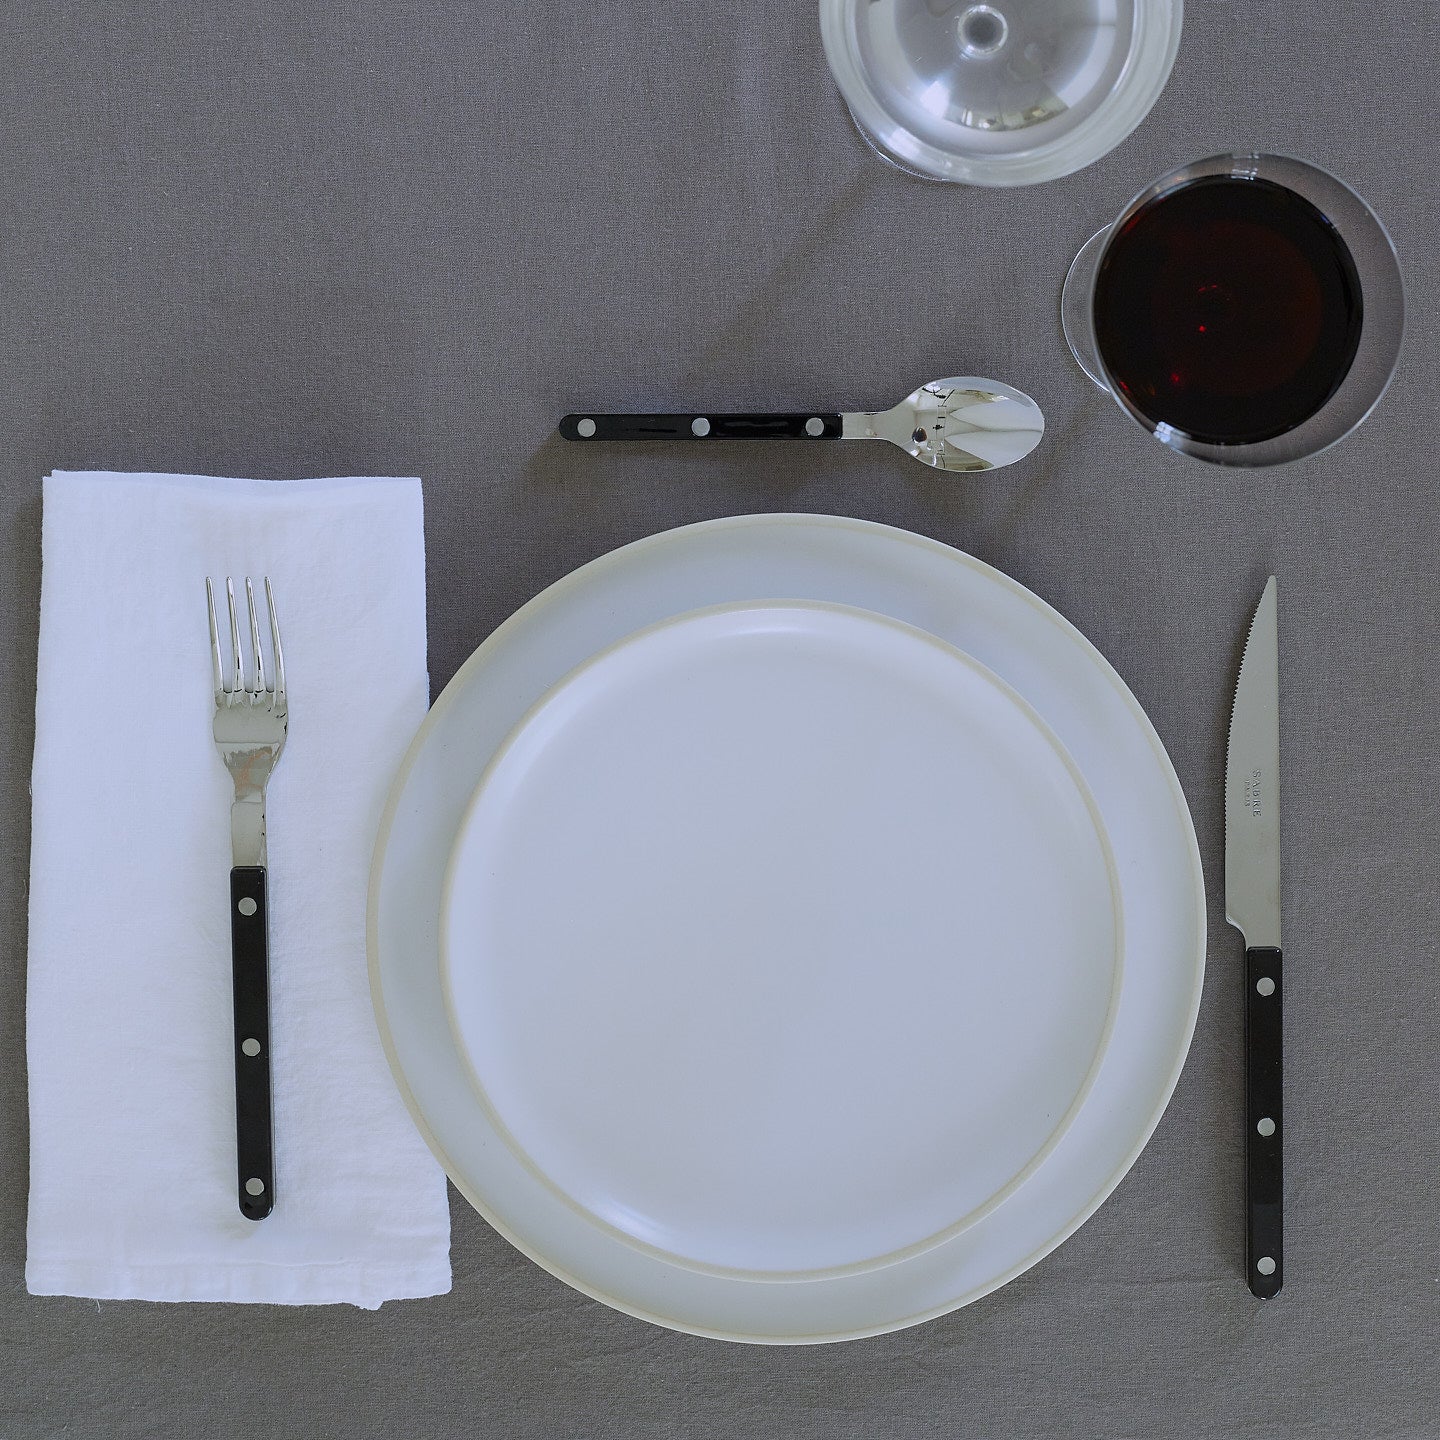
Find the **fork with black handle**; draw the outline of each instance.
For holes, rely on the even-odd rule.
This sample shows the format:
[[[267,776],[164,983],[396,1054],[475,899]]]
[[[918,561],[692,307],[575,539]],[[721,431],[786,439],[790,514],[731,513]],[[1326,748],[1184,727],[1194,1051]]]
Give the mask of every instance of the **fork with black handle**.
[[[215,705],[214,741],[235,787],[231,810],[232,868],[230,878],[230,913],[232,948],[238,1206],[245,1217],[256,1222],[271,1214],[275,1199],[268,990],[268,912],[266,890],[266,786],[285,744],[288,717],[283,654],[272,588],[267,577],[264,582],[273,655],[267,676],[253,584],[245,579],[250,651],[247,663],[233,582],[226,580],[232,665],[227,677],[216,613],[213,584],[206,578]]]

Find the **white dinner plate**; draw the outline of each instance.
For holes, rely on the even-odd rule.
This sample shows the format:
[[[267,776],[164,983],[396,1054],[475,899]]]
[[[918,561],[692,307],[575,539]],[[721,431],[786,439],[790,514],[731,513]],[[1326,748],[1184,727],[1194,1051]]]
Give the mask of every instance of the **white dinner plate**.
[[[1019,1275],[1074,1232],[1114,1189],[1151,1135],[1178,1080],[1197,1014],[1203,972],[1205,919],[1198,852],[1187,807],[1163,747],[1136,700],[1102,656],[1058,613],[1009,578],[948,546],[889,527],[836,517],[776,515],[717,520],[664,533],[603,556],[552,586],[516,613],[481,645],[440,695],[407,754],[382,816],[368,903],[371,981],[382,1038],[411,1113],[457,1187],[495,1227],[535,1261],[588,1295],[658,1324],[728,1339],[781,1344],[838,1340],[899,1328],[967,1304]],[[924,630],[970,655],[1001,678],[1044,718],[1084,776],[1108,834],[1121,887],[1126,964],[1108,1046],[1084,1103],[1049,1155],[1009,1199],[976,1222],[894,1263],[819,1278],[762,1280],[683,1265],[609,1232],[515,1152],[482,1104],[447,1016],[440,953],[443,883],[470,797],[509,734],[563,677],[635,631],[703,607],[776,599],[820,601],[867,610]]]
[[[599,653],[552,689],[501,746],[477,788],[452,857],[442,920],[442,956],[455,1036],[491,1125],[545,1184],[610,1235],[683,1266],[758,1279],[817,1278],[886,1265],[939,1243],[995,1209],[1034,1170],[1071,1122],[1096,1071],[1118,997],[1121,960],[1120,890],[1099,816],[1079,772],[1032,708],[984,667],[929,633],[853,607],[791,602],[711,607],[650,626]]]

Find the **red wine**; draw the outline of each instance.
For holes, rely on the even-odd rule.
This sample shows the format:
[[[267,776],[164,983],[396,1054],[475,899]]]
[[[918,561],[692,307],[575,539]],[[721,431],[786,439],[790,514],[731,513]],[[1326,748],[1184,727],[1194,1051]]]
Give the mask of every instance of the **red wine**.
[[[1220,445],[1254,443],[1285,433],[1315,414],[1338,389],[1355,358],[1362,326],[1362,291],[1354,260],[1335,228],[1311,202],[1273,181],[1222,176],[1195,180],[1145,204],[1111,240],[1097,275],[1093,313],[1098,348],[1113,382],[1143,415],[1202,442]]]

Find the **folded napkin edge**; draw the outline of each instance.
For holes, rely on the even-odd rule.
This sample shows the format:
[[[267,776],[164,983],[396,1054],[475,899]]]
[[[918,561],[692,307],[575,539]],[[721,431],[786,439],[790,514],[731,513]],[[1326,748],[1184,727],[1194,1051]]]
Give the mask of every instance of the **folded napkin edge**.
[[[262,479],[238,476],[207,476],[176,473],[140,471],[76,470],[53,470],[44,477],[44,485],[58,480],[68,485],[79,484],[103,485],[115,482],[142,482],[160,488],[192,489],[198,485],[241,492],[259,493],[280,488],[296,488],[315,492],[367,486],[395,486],[418,487],[422,482],[419,476],[319,476],[278,479]]]
[[[31,1295],[99,1300],[136,1300],[172,1303],[267,1303],[288,1305],[347,1304],[372,1311],[389,1300],[430,1298],[451,1292],[453,1281],[448,1257],[421,1265],[341,1261],[291,1265],[269,1262],[256,1262],[126,1266],[72,1262],[29,1262],[26,1267],[26,1289]]]

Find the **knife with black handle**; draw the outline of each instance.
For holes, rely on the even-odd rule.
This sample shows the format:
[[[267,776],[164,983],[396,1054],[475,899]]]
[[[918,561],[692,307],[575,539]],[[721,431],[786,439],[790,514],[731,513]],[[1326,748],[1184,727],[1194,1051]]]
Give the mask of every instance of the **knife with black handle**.
[[[1269,1299],[1280,1291],[1283,1281],[1283,989],[1280,892],[1278,623],[1276,581],[1269,578],[1249,629],[1232,710],[1225,781],[1227,918],[1245,937],[1246,1274],[1253,1295]]]

